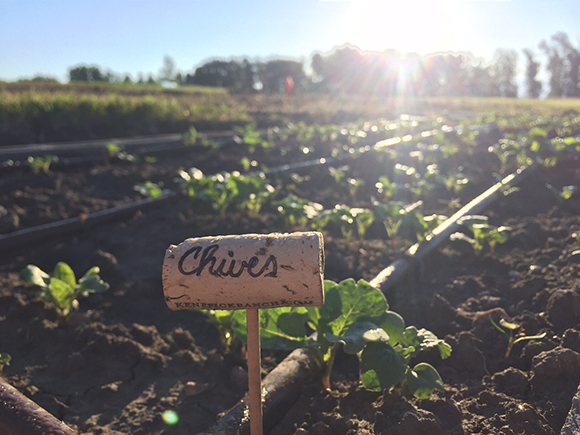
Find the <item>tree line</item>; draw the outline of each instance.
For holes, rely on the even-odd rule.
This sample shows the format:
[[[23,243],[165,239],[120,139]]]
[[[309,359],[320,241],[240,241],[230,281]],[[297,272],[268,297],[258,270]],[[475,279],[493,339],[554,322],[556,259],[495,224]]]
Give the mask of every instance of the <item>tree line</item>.
[[[162,66],[156,79],[150,73],[146,79],[141,73],[136,83],[170,83],[177,86],[196,85],[223,87],[235,93],[283,93],[287,76],[292,78],[297,92],[335,92],[365,94],[385,96],[456,96],[515,97],[519,95],[534,98],[540,97],[544,89],[542,81],[538,78],[542,65],[538,58],[538,53],[530,49],[523,50],[525,74],[524,89],[520,90],[517,82],[519,62],[518,51],[511,49],[498,49],[489,63],[468,53],[440,53],[423,56],[413,53],[401,53],[392,49],[381,52],[362,51],[352,46],[343,46],[327,54],[318,53],[311,56],[308,75],[303,61],[276,59],[265,62],[247,59],[211,60],[186,73],[178,71],[174,60],[168,56],[164,57]],[[580,49],[574,46],[566,34],[559,32],[540,42],[538,48],[548,62],[544,65],[549,78],[546,94],[550,97],[580,97]],[[102,72],[97,66],[79,65],[69,69],[69,80],[76,81],[132,82],[129,76],[122,78],[112,72]]]

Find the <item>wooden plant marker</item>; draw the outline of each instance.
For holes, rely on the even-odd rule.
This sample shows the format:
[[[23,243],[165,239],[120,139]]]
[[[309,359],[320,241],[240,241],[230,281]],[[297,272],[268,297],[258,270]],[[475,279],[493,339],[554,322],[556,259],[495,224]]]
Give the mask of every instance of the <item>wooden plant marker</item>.
[[[324,305],[323,278],[324,256],[322,235],[317,232],[298,232],[286,234],[277,233],[265,235],[255,234],[193,238],[186,240],[177,246],[173,245],[167,249],[163,266],[163,286],[166,303],[171,310],[198,309],[231,310],[245,309],[247,318],[247,336],[250,426],[252,435],[263,435],[260,351],[259,308],[313,306]]]

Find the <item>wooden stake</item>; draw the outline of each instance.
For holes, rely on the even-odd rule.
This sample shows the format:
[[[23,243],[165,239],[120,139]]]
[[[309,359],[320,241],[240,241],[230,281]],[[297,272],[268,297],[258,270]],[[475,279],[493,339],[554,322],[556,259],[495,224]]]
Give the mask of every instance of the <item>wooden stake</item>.
[[[261,380],[261,358],[260,341],[259,318],[259,309],[246,309],[247,325],[247,336],[248,370],[250,422],[251,435],[263,435],[262,403]]]

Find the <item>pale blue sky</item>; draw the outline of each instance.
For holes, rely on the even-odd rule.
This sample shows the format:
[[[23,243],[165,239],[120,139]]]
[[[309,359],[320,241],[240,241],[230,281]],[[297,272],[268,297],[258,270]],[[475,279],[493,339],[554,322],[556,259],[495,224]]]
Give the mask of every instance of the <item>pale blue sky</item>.
[[[307,60],[313,52],[326,52],[346,42],[371,51],[392,48],[424,54],[442,51],[467,51],[489,60],[496,48],[537,49],[538,43],[560,30],[566,32],[575,46],[580,46],[580,0],[515,0],[507,1],[463,0],[345,0],[337,1],[301,0],[0,0],[0,80],[14,80],[39,74],[52,76],[66,82],[68,68],[81,63],[94,64],[121,74],[129,73],[134,79],[139,72],[157,74],[162,65],[164,55],[172,56],[181,72],[188,73],[210,58],[248,57],[265,59],[279,57]]]

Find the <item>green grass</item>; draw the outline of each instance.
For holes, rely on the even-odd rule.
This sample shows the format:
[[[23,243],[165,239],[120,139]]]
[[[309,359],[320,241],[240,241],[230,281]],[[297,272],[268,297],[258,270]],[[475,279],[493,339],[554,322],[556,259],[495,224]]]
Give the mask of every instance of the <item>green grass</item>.
[[[191,86],[168,88],[157,85],[90,83],[17,82],[13,83],[0,82],[0,145],[26,143],[92,139],[163,133],[182,133],[194,125],[198,130],[227,129],[235,125],[254,123],[260,127],[302,122],[309,124],[333,124],[381,118],[392,119],[401,114],[450,115],[454,118],[473,117],[491,113],[501,116],[539,115],[556,116],[571,110],[580,110],[580,99],[559,99],[537,100],[523,99],[446,97],[432,98],[391,98],[335,94],[310,94],[288,97],[284,95],[232,95],[222,88]]]

